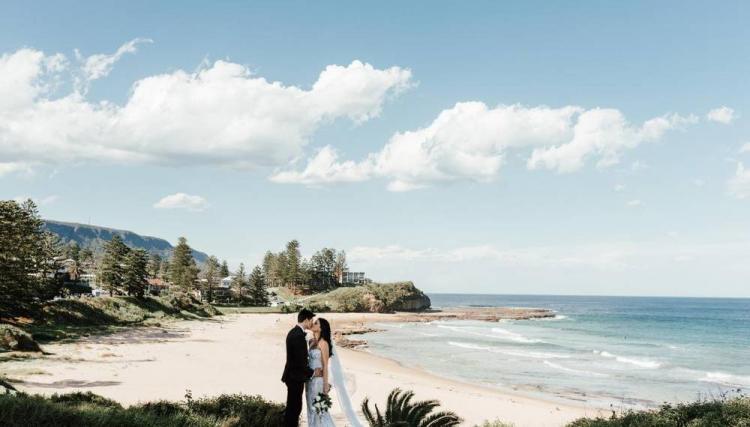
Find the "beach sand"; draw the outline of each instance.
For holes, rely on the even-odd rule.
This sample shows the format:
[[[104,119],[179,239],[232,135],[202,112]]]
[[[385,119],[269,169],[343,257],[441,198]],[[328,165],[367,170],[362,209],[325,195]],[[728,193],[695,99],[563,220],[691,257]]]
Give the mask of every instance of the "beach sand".
[[[0,371],[10,378],[24,380],[17,388],[26,392],[46,394],[80,391],[90,391],[119,401],[124,404],[163,399],[183,400],[186,390],[191,390],[194,397],[213,396],[223,393],[259,394],[270,400],[281,402],[285,401],[286,389],[280,378],[285,360],[284,341],[286,333],[295,323],[295,315],[269,314],[239,314],[209,320],[175,322],[163,327],[135,328],[102,337],[94,337],[73,343],[48,345],[43,348],[52,355],[41,358],[0,363]],[[459,382],[433,375],[416,368],[405,367],[393,361],[365,351],[337,348],[344,366],[353,403],[358,407],[366,396],[382,407],[389,392],[396,387],[415,391],[417,399],[439,399],[443,409],[452,410],[465,419],[464,425],[473,426],[487,420],[499,419],[520,426],[560,426],[576,418],[601,414],[597,408],[569,405],[521,396],[491,388]],[[326,314],[334,329],[345,324],[391,321],[394,316],[385,314]],[[345,425],[339,410],[334,402],[333,414],[339,425]]]

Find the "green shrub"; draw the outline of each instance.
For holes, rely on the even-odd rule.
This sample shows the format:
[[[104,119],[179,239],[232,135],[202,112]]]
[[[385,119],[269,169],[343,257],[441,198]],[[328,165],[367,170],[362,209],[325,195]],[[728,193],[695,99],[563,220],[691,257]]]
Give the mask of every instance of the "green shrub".
[[[37,342],[33,339],[31,335],[19,328],[8,324],[0,324],[0,352],[9,351],[21,351],[40,352],[42,351]]]
[[[648,411],[629,411],[619,414],[614,414],[608,418],[583,418],[570,423],[568,427],[691,427],[750,426],[750,398],[742,396],[730,399],[723,398],[708,400],[700,400],[692,403],[664,404],[658,410]]]
[[[91,393],[74,393],[62,395],[55,395],[49,398],[19,393],[15,395],[0,395],[0,425],[4,427],[48,426],[93,427],[115,426],[130,427],[175,427],[244,426],[273,427],[281,425],[283,418],[283,405],[269,402],[258,396],[224,395],[213,398],[191,399],[186,403],[177,403],[164,401],[151,402],[126,408],[111,400]]]
[[[118,402],[95,394],[91,392],[71,392],[73,393],[61,394],[63,395],[55,394],[48,399],[52,402],[59,403],[69,406],[74,406],[86,404],[97,406],[115,408],[123,408]]]

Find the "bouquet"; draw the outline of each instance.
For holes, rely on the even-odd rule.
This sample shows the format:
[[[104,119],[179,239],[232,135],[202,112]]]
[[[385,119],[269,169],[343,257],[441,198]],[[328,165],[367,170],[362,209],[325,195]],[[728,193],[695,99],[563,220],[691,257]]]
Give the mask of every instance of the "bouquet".
[[[332,400],[328,395],[320,392],[313,402],[313,407],[317,414],[322,414],[328,412],[332,405]]]

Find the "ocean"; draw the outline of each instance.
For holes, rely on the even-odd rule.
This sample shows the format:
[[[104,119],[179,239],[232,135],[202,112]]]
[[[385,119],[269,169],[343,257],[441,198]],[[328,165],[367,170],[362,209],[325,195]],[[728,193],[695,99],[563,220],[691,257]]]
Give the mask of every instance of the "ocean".
[[[430,294],[433,307],[535,307],[553,309],[557,315],[552,319],[496,322],[464,321],[436,321],[428,323],[386,323],[377,325],[387,331],[365,335],[371,351],[442,376],[548,399],[622,409],[654,407],[664,402],[675,402],[716,397],[741,390],[750,390],[750,299],[553,296]]]

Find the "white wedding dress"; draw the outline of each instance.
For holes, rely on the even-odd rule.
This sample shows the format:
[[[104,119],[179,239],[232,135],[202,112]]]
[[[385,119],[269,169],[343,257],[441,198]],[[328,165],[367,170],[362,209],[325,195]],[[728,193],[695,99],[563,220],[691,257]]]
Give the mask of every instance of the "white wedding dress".
[[[319,414],[314,410],[313,403],[319,394],[324,392],[324,384],[323,377],[313,377],[306,383],[305,388],[307,412],[307,417],[308,427],[334,427],[335,425],[329,412],[324,412]],[[310,368],[314,370],[323,367],[322,363],[321,350],[318,348],[309,349],[309,355],[308,359]]]

